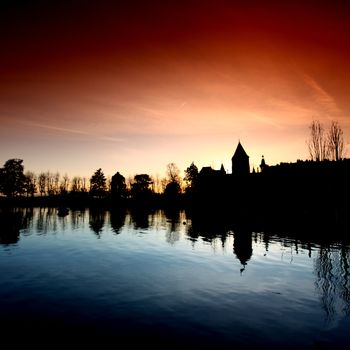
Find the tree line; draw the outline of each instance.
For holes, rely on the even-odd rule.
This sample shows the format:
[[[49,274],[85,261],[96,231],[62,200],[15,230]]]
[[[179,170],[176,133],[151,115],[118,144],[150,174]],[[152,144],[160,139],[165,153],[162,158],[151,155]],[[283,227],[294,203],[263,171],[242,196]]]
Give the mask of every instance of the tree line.
[[[198,168],[193,162],[185,171],[185,176],[181,177],[179,169],[175,163],[170,163],[167,165],[165,178],[153,177],[148,174],[138,174],[131,178],[126,179],[123,175],[118,172],[110,178],[106,177],[101,168],[97,169],[90,178],[77,176],[71,178],[66,174],[61,176],[59,172],[54,173],[49,171],[36,174],[31,171],[24,172],[23,159],[8,159],[0,170],[0,193],[10,198],[22,196],[30,197],[39,196],[77,195],[82,194],[88,195],[99,198],[110,196],[120,198],[143,198],[156,194],[163,194],[169,197],[174,197],[182,193],[189,192],[194,185],[196,177],[198,176]]]
[[[148,174],[138,174],[133,177],[126,178],[118,172],[110,178],[105,176],[101,168],[97,169],[90,178],[77,176],[71,178],[66,174],[62,176],[58,172],[54,173],[49,171],[36,174],[30,171],[24,172],[23,159],[8,159],[0,170],[0,194],[10,198],[22,196],[30,197],[68,195],[84,196],[89,195],[94,198],[111,197],[123,199],[141,199],[150,198],[155,195],[162,195],[166,198],[176,198],[183,194],[192,194],[199,183],[199,171],[193,161],[184,172],[184,178],[175,163],[169,163],[166,168],[166,177],[162,178],[158,176],[153,177]],[[338,122],[332,121],[329,129],[326,133],[323,125],[315,119],[310,126],[310,134],[307,143],[311,161],[319,162],[327,160],[338,161],[344,158],[345,152],[343,132]]]

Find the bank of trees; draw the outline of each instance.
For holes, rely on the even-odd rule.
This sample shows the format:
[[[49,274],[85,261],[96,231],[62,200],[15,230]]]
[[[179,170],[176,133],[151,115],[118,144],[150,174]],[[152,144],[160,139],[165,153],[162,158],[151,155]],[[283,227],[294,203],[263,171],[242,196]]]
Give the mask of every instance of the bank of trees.
[[[128,179],[118,172],[113,175],[110,179],[106,177],[101,167],[95,171],[90,178],[76,176],[70,177],[65,173],[62,177],[59,172],[54,172],[48,171],[37,174],[31,171],[24,172],[23,159],[9,159],[0,170],[0,194],[9,197],[17,197],[21,196],[32,197],[47,197],[71,195],[76,197],[89,195],[95,198],[109,197],[122,200],[133,198],[138,199],[164,195],[164,197],[172,199],[176,198],[194,186],[195,178],[198,174],[198,169],[193,163],[186,169],[184,179],[181,175],[181,172],[175,163],[169,163],[166,168],[166,176],[163,178],[153,177],[148,174],[137,174],[133,177]]]

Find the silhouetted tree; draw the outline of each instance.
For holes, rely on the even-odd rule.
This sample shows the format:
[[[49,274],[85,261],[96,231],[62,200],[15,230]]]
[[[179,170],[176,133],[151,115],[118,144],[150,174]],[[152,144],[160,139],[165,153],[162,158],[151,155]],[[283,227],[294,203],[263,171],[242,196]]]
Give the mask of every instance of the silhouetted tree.
[[[171,182],[169,182],[166,186],[164,192],[165,197],[169,199],[173,199],[177,197],[181,192],[181,188],[179,183],[175,181]]]
[[[324,133],[324,129],[322,124],[319,121],[315,120],[311,122],[310,129],[310,137],[308,141],[307,141],[309,152],[311,159],[311,160],[320,161],[325,160],[327,155],[327,140]]]
[[[54,174],[49,171],[47,171],[46,176],[46,193],[49,195],[54,195],[55,193],[55,174]]]
[[[123,176],[118,172],[116,174],[112,176],[111,183],[111,195],[115,198],[125,198],[126,196],[126,190],[125,177]]]
[[[134,181],[131,185],[131,193],[134,198],[143,197],[150,194],[151,192],[152,179],[151,178],[148,174],[139,174],[134,176]]]
[[[164,191],[164,194],[167,199],[173,200],[181,193],[180,176],[180,171],[176,164],[174,163],[169,163],[167,166],[167,179]]]
[[[103,173],[101,168],[97,169],[99,170],[96,170],[92,177],[90,179],[90,193],[94,196],[102,197],[105,194],[106,190],[106,178]]]
[[[40,194],[42,197],[46,192],[46,186],[47,178],[46,173],[43,172],[39,174],[38,179],[38,186]]]
[[[60,189],[60,176],[59,172],[56,172],[53,176],[53,182],[54,186],[53,190],[54,194],[58,194]]]
[[[83,193],[87,192],[87,179],[86,177],[82,177],[81,180],[81,192],[85,192]]]
[[[180,183],[180,171],[176,164],[174,163],[169,163],[167,166],[167,172],[166,172],[168,177],[169,183],[172,182],[176,182]]]
[[[69,186],[69,178],[67,174],[65,174],[62,178],[62,180],[60,184],[60,194],[66,194],[68,192]]]
[[[20,159],[10,159],[6,161],[3,168],[0,168],[0,191],[4,194],[9,197],[14,197],[23,194],[25,191],[25,186],[26,178],[23,172],[24,168],[22,164],[24,160]]]
[[[187,186],[187,188],[192,188],[195,186],[198,176],[198,169],[196,165],[195,165],[193,161],[190,166],[185,170],[185,175],[184,180]]]
[[[25,191],[27,195],[33,197],[34,195],[37,191],[37,178],[35,174],[33,172],[27,171],[25,174]]]
[[[71,191],[71,192],[76,193],[80,192],[82,188],[82,183],[81,185],[82,180],[81,177],[77,176],[74,176],[72,180]]]
[[[334,121],[332,121],[328,135],[328,147],[330,158],[337,161],[343,158],[344,156],[344,147],[343,132],[338,122]]]

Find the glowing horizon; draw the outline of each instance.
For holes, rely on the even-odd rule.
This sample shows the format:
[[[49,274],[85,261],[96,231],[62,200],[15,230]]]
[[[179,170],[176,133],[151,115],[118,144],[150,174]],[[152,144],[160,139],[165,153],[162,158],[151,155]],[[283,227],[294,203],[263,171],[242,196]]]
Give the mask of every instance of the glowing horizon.
[[[268,165],[309,158],[306,142],[309,134],[308,127],[313,119],[320,120],[327,128],[331,120],[338,120],[343,130],[347,150],[350,136],[350,68],[348,62],[350,47],[348,35],[350,25],[346,17],[346,5],[339,3],[297,6],[288,1],[282,5],[270,0],[267,5],[236,5],[223,1],[190,1],[187,6],[165,4],[154,0],[147,5],[136,2],[124,6],[102,1],[98,6],[86,1],[76,7],[64,3],[53,8],[18,4],[6,9],[6,19],[2,24],[5,54],[0,59],[0,138],[0,164],[11,158],[23,158],[25,169],[37,172],[50,171],[90,177],[98,167],[110,176],[118,171],[126,177],[141,173],[164,176],[167,163],[175,162],[182,172],[193,162],[199,167],[212,166],[217,169],[223,164],[230,173],[231,159],[239,139],[250,158],[250,166],[257,168],[263,154]],[[26,12],[19,12],[20,6],[26,6]]]

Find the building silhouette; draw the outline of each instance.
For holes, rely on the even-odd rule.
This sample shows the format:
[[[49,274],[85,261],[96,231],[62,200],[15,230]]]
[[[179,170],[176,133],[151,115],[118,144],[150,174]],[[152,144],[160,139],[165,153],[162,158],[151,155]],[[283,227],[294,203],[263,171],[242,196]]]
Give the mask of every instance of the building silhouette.
[[[241,176],[248,175],[250,172],[249,160],[249,156],[248,156],[240,142],[239,142],[237,146],[236,150],[232,158],[232,174],[235,175]]]

